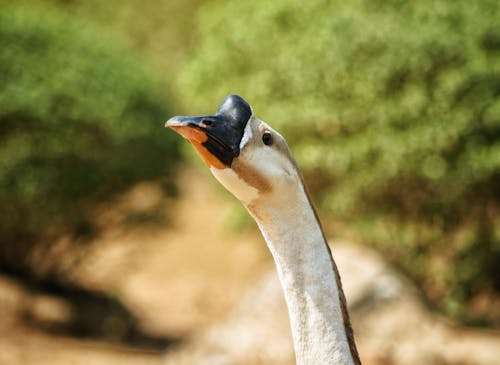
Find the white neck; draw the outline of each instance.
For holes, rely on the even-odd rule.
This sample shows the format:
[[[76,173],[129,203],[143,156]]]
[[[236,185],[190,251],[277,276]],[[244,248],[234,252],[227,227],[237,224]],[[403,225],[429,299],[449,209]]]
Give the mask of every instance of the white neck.
[[[303,186],[299,185],[293,194],[288,195],[286,199],[279,197],[254,201],[247,208],[256,221],[267,243],[275,261],[279,277],[282,284],[289,312],[297,364],[303,365],[324,364],[359,364],[358,354],[351,354],[346,328],[341,301],[342,289],[337,279],[333,262],[319,223]]]

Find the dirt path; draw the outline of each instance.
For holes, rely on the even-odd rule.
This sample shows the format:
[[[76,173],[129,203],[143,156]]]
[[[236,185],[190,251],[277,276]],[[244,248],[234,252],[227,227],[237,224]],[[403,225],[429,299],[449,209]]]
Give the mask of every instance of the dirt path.
[[[155,333],[182,336],[209,323],[225,313],[265,266],[271,265],[269,256],[262,240],[256,233],[239,234],[228,228],[228,219],[237,205],[212,182],[212,177],[204,170],[187,170],[182,173],[180,181],[181,199],[177,202],[166,204],[172,219],[171,225],[161,229],[131,231],[109,230],[101,240],[93,245],[95,252],[88,257],[86,264],[81,267],[80,274],[82,279],[116,292],[128,307],[132,309],[147,328]],[[139,186],[126,197],[127,203],[140,205],[149,200],[151,205],[159,195],[155,186]]]
[[[73,279],[90,289],[104,291],[118,297],[138,320],[142,329],[153,336],[183,339],[182,343],[168,352],[160,351],[155,352],[97,341],[51,334],[29,326],[23,319],[27,310],[39,317],[63,320],[70,314],[65,303],[57,299],[32,293],[10,279],[0,276],[0,365],[134,364],[147,365],[171,364],[293,364],[287,314],[270,256],[260,235],[254,230],[235,232],[231,223],[240,205],[218,186],[207,170],[190,168],[180,175],[180,200],[166,201],[157,184],[141,184],[115,202],[102,207],[95,216],[104,231],[69,272]],[[422,364],[487,364],[500,355],[500,334],[466,330],[452,326],[426,309],[405,282],[387,275],[385,261],[363,247],[334,243],[334,254],[343,276],[347,297],[352,300],[351,315],[357,334],[358,344],[365,365]],[[165,210],[169,224],[131,225],[132,220],[158,210]]]
[[[180,200],[173,202],[163,200],[159,187],[154,184],[141,184],[112,205],[101,208],[97,215],[101,225],[107,226],[104,233],[90,245],[90,249],[72,272],[73,278],[89,288],[113,293],[135,314],[144,330],[154,335],[181,338],[193,333],[224,316],[243,292],[265,268],[271,265],[269,256],[261,238],[255,233],[238,234],[229,228],[228,220],[238,206],[214,182],[206,169],[187,169],[180,176]],[[96,341],[82,340],[50,335],[22,324],[19,308],[34,307],[29,301],[41,302],[42,316],[64,317],[64,305],[32,297],[16,284],[0,277],[0,311],[4,313],[0,318],[0,365],[7,364],[160,364],[163,354],[142,352],[122,346],[107,345]],[[124,229],[120,222],[124,219],[120,211],[144,211],[162,204],[171,218],[169,225]]]

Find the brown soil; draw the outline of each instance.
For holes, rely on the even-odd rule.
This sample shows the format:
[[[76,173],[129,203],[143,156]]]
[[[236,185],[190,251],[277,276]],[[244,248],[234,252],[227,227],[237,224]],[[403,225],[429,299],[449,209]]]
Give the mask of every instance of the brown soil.
[[[222,318],[263,269],[271,265],[269,255],[260,236],[255,232],[238,233],[228,227],[228,220],[238,206],[225,191],[219,188],[205,169],[187,169],[180,176],[180,199],[174,202],[164,199],[157,184],[141,184],[113,204],[100,208],[96,214],[100,225],[105,227],[103,234],[93,242],[75,267],[70,270],[73,279],[89,289],[103,291],[117,296],[139,321],[141,328],[150,335],[181,339]],[[47,333],[42,329],[30,326],[24,319],[28,310],[31,315],[45,320],[62,321],[69,315],[67,305],[59,299],[31,293],[18,283],[5,277],[0,277],[0,311],[5,314],[0,317],[0,364],[115,364],[160,364],[164,357],[163,353],[139,350],[120,345]],[[125,212],[154,210],[161,203],[169,217],[166,225],[129,225],[124,228]]]
[[[288,364],[293,356],[290,351],[288,321],[279,289],[264,293],[261,298],[266,303],[258,306],[254,297],[247,304],[239,299],[249,297],[248,288],[272,270],[272,260],[261,237],[255,229],[236,232],[232,223],[242,207],[219,186],[206,169],[190,168],[182,172],[179,179],[180,199],[173,201],[165,198],[157,184],[141,184],[119,199],[98,209],[94,217],[104,231],[84,251],[60,260],[71,280],[92,291],[106,293],[119,299],[137,320],[141,331],[152,338],[180,340],[179,346],[161,348],[156,345],[155,350],[91,338],[78,338],[53,329],[71,319],[74,312],[66,300],[46,293],[34,292],[10,278],[0,275],[0,364],[52,364],[122,364],[164,364],[168,355],[171,363],[180,364],[176,359],[185,358],[187,364],[194,364],[192,354],[198,352],[203,355],[198,363],[205,364],[205,354],[220,355],[217,351],[234,336],[233,328],[241,328],[239,317],[250,319],[244,329],[247,333],[251,323],[260,328],[252,316],[253,307],[265,307],[267,311],[261,322],[271,323],[279,332],[260,333],[260,341],[281,343],[283,364]],[[365,365],[402,363],[413,364],[421,363],[422,353],[430,354],[427,364],[487,364],[491,358],[496,358],[500,335],[496,332],[473,331],[451,326],[421,305],[409,286],[401,283],[407,290],[389,300],[385,297],[379,300],[383,305],[362,298],[373,292],[374,284],[351,280],[370,268],[380,272],[386,282],[384,260],[374,266],[363,264],[371,255],[366,248],[349,245],[343,250],[337,247],[335,254],[344,277],[344,287],[350,299],[356,301],[356,295],[360,297],[351,310],[361,355]],[[150,216],[151,211],[167,217],[164,222],[154,219],[148,224],[135,222]],[[356,287],[368,286],[364,295],[356,294]],[[65,237],[53,247],[65,247]],[[103,326],[120,327],[115,323],[102,323]],[[257,341],[257,346],[261,351],[266,345]],[[365,281],[376,275],[367,274]],[[225,341],[221,333],[230,336]]]

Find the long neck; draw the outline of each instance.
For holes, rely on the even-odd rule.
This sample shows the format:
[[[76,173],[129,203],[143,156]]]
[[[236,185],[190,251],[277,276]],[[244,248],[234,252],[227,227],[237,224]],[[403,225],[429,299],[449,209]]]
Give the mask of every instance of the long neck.
[[[341,285],[337,270],[314,210],[302,185],[297,187],[297,191],[283,199],[283,197],[247,206],[247,208],[256,221],[273,255],[288,307],[297,362],[301,365],[324,364],[360,364],[353,338]]]

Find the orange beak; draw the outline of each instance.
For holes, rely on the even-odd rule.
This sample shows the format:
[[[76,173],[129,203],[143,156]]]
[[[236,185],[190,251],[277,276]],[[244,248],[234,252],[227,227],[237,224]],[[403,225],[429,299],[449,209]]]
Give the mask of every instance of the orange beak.
[[[176,132],[191,143],[192,145],[199,154],[203,160],[209,167],[213,167],[219,169],[223,169],[228,167],[223,163],[206,148],[203,144],[208,141],[208,137],[206,132],[193,126],[187,125],[183,123],[182,124],[177,121],[176,118],[171,118],[165,125],[165,127],[170,128]]]
[[[246,124],[251,117],[253,112],[251,108],[246,101],[239,96],[234,94],[226,97],[220,105],[215,115],[193,116],[177,116],[169,119],[164,126],[172,129],[190,142],[208,166],[219,169],[230,168],[234,159],[238,157],[240,152],[240,143],[244,133]]]

